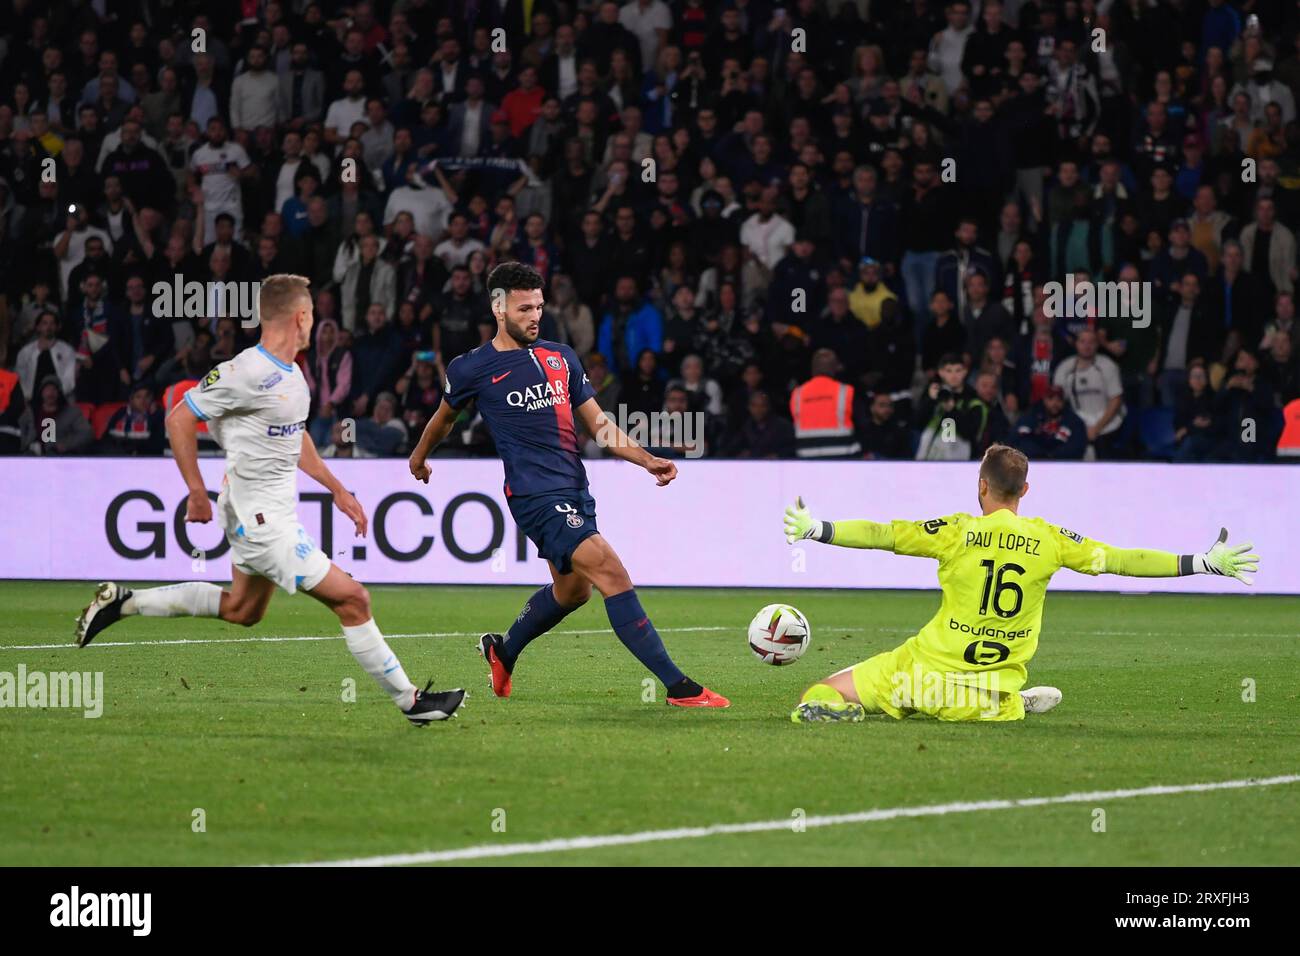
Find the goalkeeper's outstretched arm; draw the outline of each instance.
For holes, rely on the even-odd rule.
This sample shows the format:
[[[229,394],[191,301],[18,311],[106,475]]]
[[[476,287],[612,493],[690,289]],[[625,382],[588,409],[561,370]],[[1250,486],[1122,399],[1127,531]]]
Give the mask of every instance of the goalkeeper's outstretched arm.
[[[804,538],[838,546],[863,549],[894,550],[895,540],[893,525],[889,522],[881,523],[866,520],[824,521],[813,518],[800,497],[796,499],[795,505],[787,508],[785,514],[784,530],[788,544]]]
[[[1221,529],[1218,539],[1206,552],[1182,555],[1165,551],[1146,549],[1121,549],[1085,538],[1062,549],[1062,565],[1076,571],[1095,575],[1105,573],[1139,577],[1170,577],[1194,574],[1210,574],[1233,577],[1248,585],[1253,584],[1253,575],[1257,569],[1259,556],[1251,553],[1252,544],[1232,545],[1227,544],[1227,529]]]
[[[1227,545],[1227,530],[1222,529],[1217,541],[1205,552],[1188,555],[1149,549],[1122,549],[1066,532],[1062,535],[1060,565],[1082,573],[1096,575],[1105,573],[1139,577],[1171,577],[1194,574],[1212,574],[1232,577],[1250,585],[1260,557],[1251,553],[1252,544]],[[942,551],[942,531],[948,530],[943,520],[935,522],[936,528],[925,527],[931,534],[918,536],[920,541],[897,543],[896,528],[901,525],[906,532],[906,523],[880,523],[866,520],[824,521],[813,518],[799,497],[785,512],[784,531],[787,541],[812,540],[844,547],[882,550],[935,557]]]

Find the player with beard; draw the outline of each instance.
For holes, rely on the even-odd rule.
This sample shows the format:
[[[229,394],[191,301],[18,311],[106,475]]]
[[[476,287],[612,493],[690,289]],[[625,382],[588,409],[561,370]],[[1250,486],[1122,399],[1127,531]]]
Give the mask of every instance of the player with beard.
[[[663,487],[676,478],[676,465],[641,448],[604,415],[575,352],[569,346],[537,338],[543,311],[543,278],[534,268],[512,261],[492,269],[487,286],[498,331],[493,339],[453,360],[447,367],[444,399],[409,458],[410,473],[419,481],[429,482],[428,455],[450,432],[459,412],[473,400],[491,431],[503,461],[507,502],[516,524],[532,540],[549,566],[553,582],[534,593],[506,634],[484,633],[478,648],[490,668],[490,684],[497,697],[511,696],[513,670],[524,648],[589,600],[593,586],[603,594],[610,624],[623,645],[667,687],[667,704],[683,707],[728,707],[729,701],[686,676],[672,660],[644,609],[618,554],[597,529],[595,507],[579,451],[576,422],[616,456],[643,467]]]

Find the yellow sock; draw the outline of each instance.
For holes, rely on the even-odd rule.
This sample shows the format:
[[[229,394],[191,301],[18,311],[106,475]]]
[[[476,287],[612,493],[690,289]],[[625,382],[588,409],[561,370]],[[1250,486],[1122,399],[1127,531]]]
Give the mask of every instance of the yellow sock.
[[[825,683],[818,683],[809,688],[802,697],[800,703],[814,702],[845,703],[845,698],[840,692],[830,685]]]

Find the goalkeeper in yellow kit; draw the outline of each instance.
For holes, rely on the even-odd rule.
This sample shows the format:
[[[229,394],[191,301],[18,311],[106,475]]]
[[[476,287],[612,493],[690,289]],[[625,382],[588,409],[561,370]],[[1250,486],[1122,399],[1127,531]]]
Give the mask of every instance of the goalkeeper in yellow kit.
[[[923,522],[816,521],[800,501],[786,511],[784,530],[789,543],[806,539],[847,547],[889,550],[897,554],[936,558],[943,602],[934,617],[906,643],[839,672],[808,688],[792,715],[794,722],[861,721],[866,714],[883,713],[899,719],[918,712],[944,720],[1016,720],[1052,709],[1062,698],[1056,687],[1035,687],[1024,691],[1027,664],[1038,646],[1045,592],[1052,575],[1061,567],[1090,575],[1108,573],[1140,577],[1169,577],[1197,573],[1227,575],[1249,584],[1259,562],[1250,545],[1227,546],[1225,530],[1207,552],[1187,556],[1156,550],[1114,548],[1038,518],[1018,515],[1020,501],[1027,492],[1028,461],[1023,453],[1004,445],[992,445],[983,458],[977,483],[981,515],[959,513]]]

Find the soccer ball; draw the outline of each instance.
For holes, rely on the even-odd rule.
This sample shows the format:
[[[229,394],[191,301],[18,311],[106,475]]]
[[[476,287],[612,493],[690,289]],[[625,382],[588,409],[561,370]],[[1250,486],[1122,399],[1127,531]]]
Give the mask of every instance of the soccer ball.
[[[794,662],[802,656],[809,646],[811,632],[807,619],[799,610],[788,604],[771,604],[761,609],[750,623],[748,630],[749,647],[755,656],[766,663],[778,666]]]

